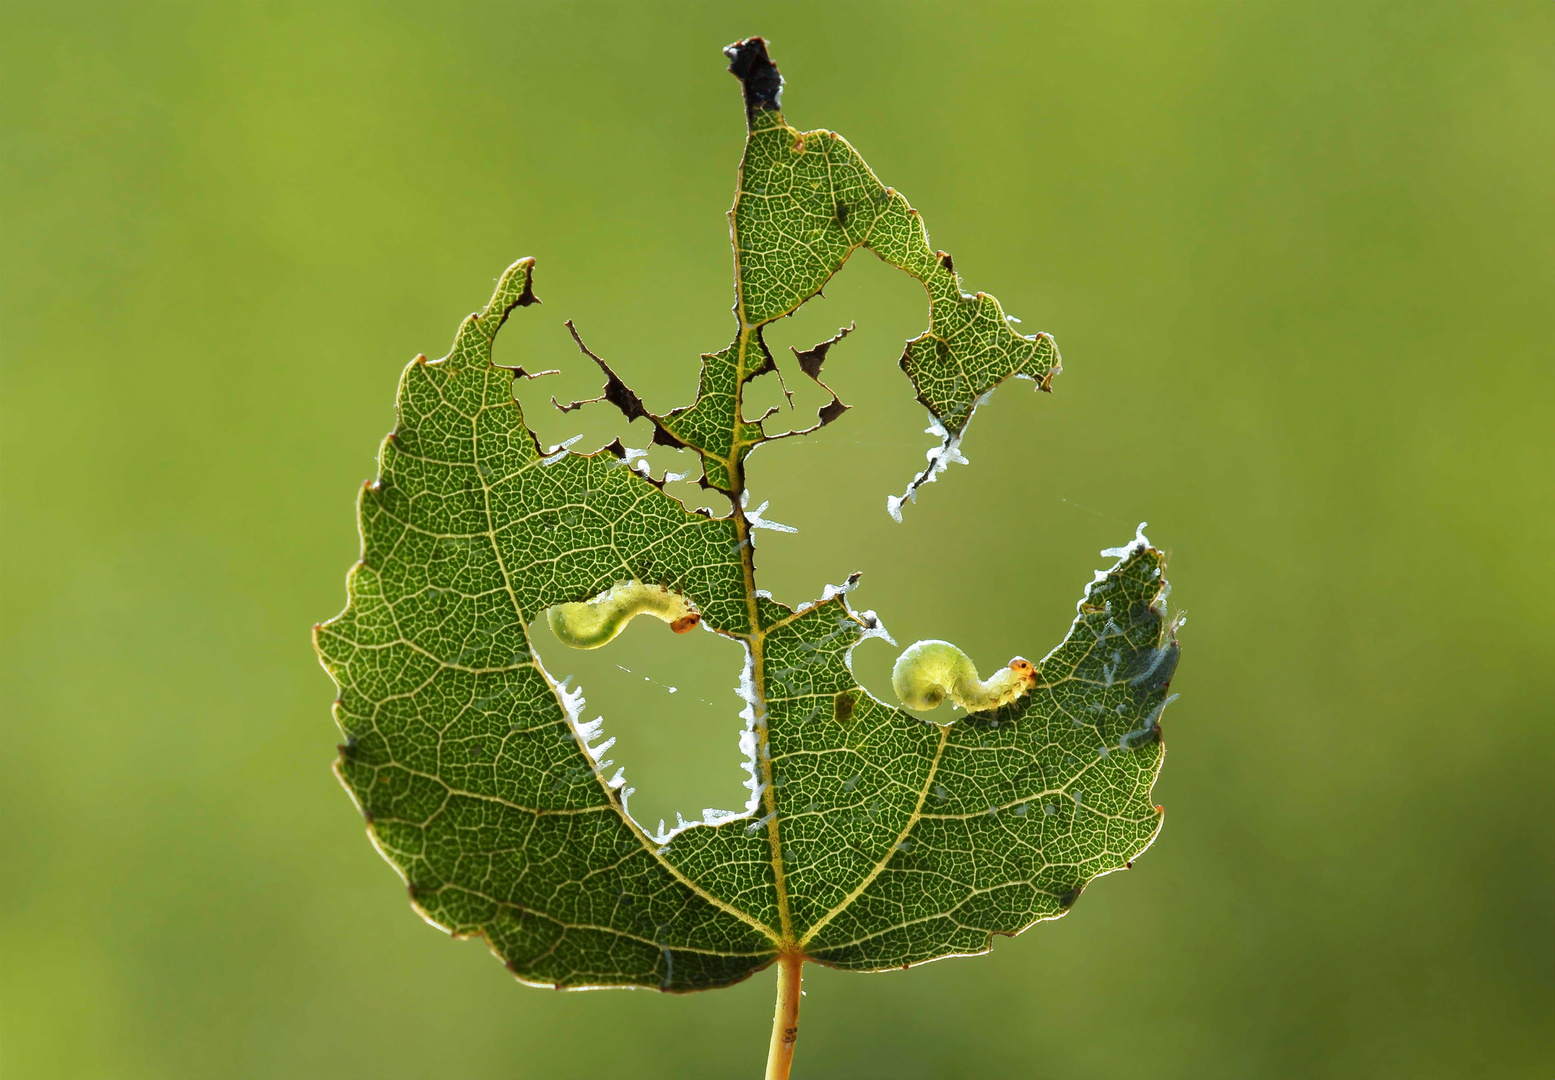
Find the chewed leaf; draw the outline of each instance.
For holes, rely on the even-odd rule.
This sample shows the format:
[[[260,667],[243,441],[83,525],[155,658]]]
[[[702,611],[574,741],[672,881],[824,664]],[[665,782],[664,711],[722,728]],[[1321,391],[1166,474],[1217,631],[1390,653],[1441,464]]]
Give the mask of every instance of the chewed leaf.
[[[652,841],[625,815],[621,794],[594,758],[570,702],[533,656],[527,624],[551,605],[589,600],[625,580],[653,581],[691,597],[709,625],[738,634],[750,629],[735,522],[691,513],[607,450],[588,456],[543,454],[512,395],[512,373],[491,365],[491,341],[517,295],[528,295],[533,260],[521,260],[504,275],[490,306],[465,322],[448,357],[432,363],[418,357],[404,372],[398,402],[398,424],[381,449],[379,478],[361,493],[362,560],[350,573],[347,611],[315,632],[320,656],[341,690],[334,713],[346,737],[336,769],[363,809],[380,850],[399,868],[424,916],[458,934],[483,933],[521,978],[565,985],[659,985],[682,990],[737,980],[771,958],[771,938],[759,920],[717,904],[665,864]]]
[[[788,125],[778,107],[783,83],[760,37],[729,46],[730,68],[744,83],[749,131],[731,221],[735,252],[737,337],[726,349],[704,355],[696,401],[659,417],[648,412],[603,359],[589,353],[607,375],[603,395],[631,420],[644,415],[654,423],[658,443],[696,449],[703,456],[704,484],[731,494],[743,489],[744,461],[754,447],[770,439],[761,420],[746,419],[739,408],[744,385],[778,368],[763,338],[763,327],[805,304],[862,247],[924,284],[929,300],[929,329],[907,344],[900,363],[930,415],[930,430],[941,439],[927,466],[887,508],[900,521],[900,504],[960,456],[958,448],[979,402],[1012,375],[1032,379],[1044,391],[1061,369],[1058,351],[1049,334],[1018,335],[994,296],[965,293],[950,254],[931,249],[921,216],[900,193],[883,185],[845,138],[826,130],[802,132]],[[806,372],[816,379],[827,351],[845,332],[799,357]],[[813,429],[835,420],[848,407],[833,395]]]
[[[1157,721],[1166,685],[1138,685],[1105,677],[1112,652],[1126,664],[1174,645],[1159,603],[1161,553],[1141,545],[1093,585],[1088,595],[1107,597],[1099,610],[1086,605],[1064,643],[1039,664],[1035,689],[1012,704],[943,727],[918,720],[873,699],[853,681],[846,662],[860,629],[840,597],[805,611],[769,631],[769,725],[778,818],[783,822],[783,861],[792,921],[805,956],[839,966],[873,971],[988,948],[990,934],[1015,934],[1036,920],[1062,915],[1090,879],[1125,865],[1148,846],[1160,824],[1149,793],[1163,754]]]
[[[908,344],[902,362],[943,441],[921,483],[952,458],[976,403],[1012,374],[1047,382],[1058,366],[1050,338],[1015,334],[992,297],[963,294],[949,256],[931,251],[917,211],[879,182],[839,135],[790,129],[778,111],[782,83],[759,38],[728,50],[744,86],[749,135],[733,217],[739,322],[731,345],[705,357],[694,403],[659,416],[572,330],[578,346],[607,378],[599,402],[653,423],[656,441],[699,451],[706,484],[730,496],[727,516],[690,511],[632,463],[643,454],[616,444],[588,456],[539,444],[512,392],[516,372],[492,364],[492,341],[510,314],[535,303],[532,258],[510,266],[485,309],[465,320],[443,360],[414,359],[400,380],[396,425],[359,500],[362,558],[349,574],[346,611],[315,630],[316,649],[340,689],[334,716],[345,735],[336,771],[363,811],[376,846],[404,877],[418,911],[457,936],[481,935],[521,980],[560,987],[642,986],[681,992],[730,985],[783,956],[867,971],[987,949],[991,938],[1067,912],[1089,880],[1124,866],[1151,843],[1161,819],[1149,793],[1163,757],[1159,723],[1179,654],[1165,609],[1164,558],[1141,537],[1110,553],[1117,562],[1087,588],[1069,636],[1037,665],[1018,659],[987,680],[947,642],[918,642],[901,663],[916,708],[948,696],[970,711],[942,725],[877,700],[852,677],[850,655],[864,639],[887,636],[877,616],[847,606],[856,573],[817,601],[790,609],[756,588],[755,530],[788,528],[748,508],[744,458],[769,436],[740,412],[748,380],[776,369],[760,331],[812,295],[862,246],[924,281],[931,300],[928,332]],[[536,657],[530,629],[544,612],[557,639],[576,648],[604,648],[640,614],[739,640],[747,655],[740,677],[747,802],[649,830],[630,816],[627,777],[611,760],[605,722],[581,722],[582,691],[556,682]],[[846,331],[796,356],[814,380]],[[846,408],[834,393],[815,426],[840,420]]]

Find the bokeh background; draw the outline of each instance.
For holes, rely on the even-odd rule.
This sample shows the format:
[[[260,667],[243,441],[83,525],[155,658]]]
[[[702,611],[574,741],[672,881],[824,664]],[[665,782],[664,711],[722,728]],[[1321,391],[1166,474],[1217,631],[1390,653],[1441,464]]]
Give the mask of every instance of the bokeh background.
[[[1548,5],[717,5],[28,4],[0,6],[0,360],[3,364],[3,756],[0,760],[0,1069],[6,1077],[712,1077],[756,1075],[766,1054],[772,976],[701,996],[544,992],[517,985],[478,943],[454,943],[416,918],[329,769],[337,736],[308,628],[342,607],[357,485],[371,475],[401,366],[419,351],[438,357],[511,260],[533,254],[543,306],[518,313],[498,346],[506,359],[562,372],[519,390],[543,439],[647,440],[599,409],[562,418],[544,402],[595,393],[599,381],[565,336],[566,317],[660,410],[690,400],[699,354],[732,337],[726,211],[744,131],[738,94],[718,48],[752,32],[772,40],[792,123],[839,130],[920,209],[967,282],[1060,343],[1066,366],[1050,397],[1011,383],[977,417],[959,465],[893,525],[884,511],[933,443],[894,360],[926,319],[918,285],[864,256],[772,339],[785,355],[857,320],[826,372],[854,410],[818,437],[764,448],[753,461],[754,497],[799,533],[761,535],[761,583],[792,604],[852,571],[898,641],[944,636],[988,666],[1056,644],[1100,555],[1148,519],[1189,619],[1167,732],[1163,836],[1132,871],[1098,883],[1070,915],[972,958],[876,977],[809,969],[795,1077],[1535,1077],[1555,1070],[1552,832],[1551,301],[1555,293],[1555,9]],[[615,735],[643,817],[739,804],[737,650],[706,635],[677,640],[653,624],[588,657],[540,646],[554,673],[576,673]],[[864,682],[889,697],[890,647],[872,642],[857,657]]]

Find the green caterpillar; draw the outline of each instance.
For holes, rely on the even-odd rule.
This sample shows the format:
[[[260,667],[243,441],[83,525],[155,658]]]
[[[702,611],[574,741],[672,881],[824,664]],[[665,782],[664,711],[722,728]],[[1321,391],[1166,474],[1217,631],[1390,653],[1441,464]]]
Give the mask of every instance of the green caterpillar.
[[[905,707],[919,712],[934,709],[948,697],[968,712],[991,710],[1015,700],[1035,685],[1037,676],[1035,665],[1018,655],[986,681],[980,681],[975,666],[962,650],[950,643],[939,640],[922,640],[908,647],[897,659],[892,674],[893,689]]]
[[[556,638],[568,646],[579,649],[594,649],[605,645],[621,632],[629,621],[640,614],[648,614],[667,622],[675,633],[686,633],[700,622],[701,616],[686,598],[661,586],[633,581],[615,586],[607,592],[587,602],[557,604],[550,609],[547,622]]]

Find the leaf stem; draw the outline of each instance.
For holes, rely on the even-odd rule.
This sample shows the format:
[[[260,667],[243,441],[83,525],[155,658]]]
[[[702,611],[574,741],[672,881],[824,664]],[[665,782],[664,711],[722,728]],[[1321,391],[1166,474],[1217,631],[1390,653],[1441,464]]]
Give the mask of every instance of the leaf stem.
[[[779,956],[776,1004],[765,1080],[788,1080],[798,1028],[797,1023],[801,993],[803,954],[786,952]]]

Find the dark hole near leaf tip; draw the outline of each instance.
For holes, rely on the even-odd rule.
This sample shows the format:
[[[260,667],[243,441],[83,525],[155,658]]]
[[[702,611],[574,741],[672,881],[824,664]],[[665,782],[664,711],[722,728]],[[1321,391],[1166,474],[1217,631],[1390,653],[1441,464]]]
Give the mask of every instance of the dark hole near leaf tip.
[[[1077,885],[1059,896],[1059,904],[1062,909],[1068,909],[1075,903],[1083,890],[1083,885]]]
[[[783,80],[776,65],[770,60],[764,39],[756,36],[728,45],[724,51],[730,62],[728,70],[742,81],[748,120],[753,118],[758,110],[776,110],[780,108]]]

